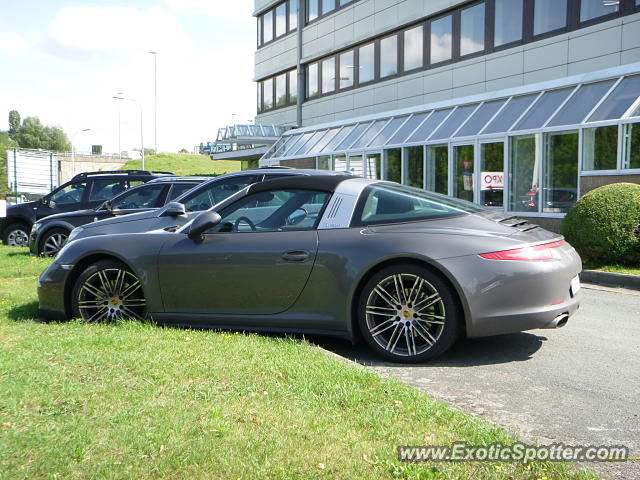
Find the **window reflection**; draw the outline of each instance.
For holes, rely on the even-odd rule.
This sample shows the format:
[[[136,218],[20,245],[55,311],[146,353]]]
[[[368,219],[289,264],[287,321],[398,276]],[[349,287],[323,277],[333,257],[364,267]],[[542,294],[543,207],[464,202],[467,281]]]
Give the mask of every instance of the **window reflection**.
[[[617,163],[618,126],[616,125],[586,129],[583,132],[583,158],[582,169],[585,171],[602,170],[609,170],[616,169]]]
[[[494,42],[495,46],[502,46],[522,39],[523,0],[495,0],[495,19]]]
[[[448,145],[437,145],[435,146],[427,146],[427,159],[426,166],[427,180],[426,189],[438,193],[446,195],[448,194]]]
[[[274,107],[273,100],[273,79],[268,79],[263,82],[263,104],[265,111]]]
[[[431,22],[431,63],[433,64],[452,59],[452,16],[449,15]]]
[[[269,11],[264,14],[263,19],[263,33],[264,43],[270,42],[273,38],[273,11]]]
[[[410,147],[405,149],[405,153],[407,160],[407,172],[405,182],[409,186],[422,189],[424,186],[424,147],[420,146],[421,147]]]
[[[385,180],[401,183],[402,179],[401,156],[401,149],[391,149],[385,151],[386,157]]]
[[[275,23],[276,37],[280,37],[286,33],[286,3],[284,3],[275,8]]]
[[[339,55],[340,72],[339,87],[340,89],[352,87],[354,83],[354,76],[355,70],[354,59],[354,55],[353,51],[349,51]]]
[[[420,25],[418,26],[407,30],[403,33],[404,37],[404,63],[403,67],[404,71],[409,71],[423,66],[423,53],[424,27]]]
[[[538,137],[534,135],[526,135],[524,136],[511,138],[511,154],[509,158],[509,211],[514,212],[537,212],[538,208],[540,160],[536,146]]]
[[[310,98],[314,97],[318,95],[318,63],[314,63],[307,66],[307,97]]]
[[[454,189],[453,196],[469,201],[473,201],[474,197],[474,187],[473,183],[474,167],[474,149],[473,145],[454,146],[454,182],[453,187]]]
[[[543,212],[550,213],[565,213],[576,203],[577,199],[579,133],[575,132],[550,133],[546,135],[545,164],[543,198]]]
[[[460,55],[464,56],[484,50],[485,24],[485,5],[482,3],[461,11],[461,27],[460,50]]]
[[[370,43],[358,49],[359,57],[359,80],[358,80],[360,84],[368,82],[374,80],[374,44]]]
[[[624,137],[623,162],[623,169],[640,169],[640,123],[636,123],[625,125],[624,129],[625,133]]]
[[[482,143],[480,149],[480,170],[481,168],[480,178],[481,204],[490,207],[503,207],[504,179],[504,142],[496,142],[494,143]]]
[[[286,74],[282,74],[277,76],[275,81],[276,95],[275,106],[279,107],[283,106],[287,104],[286,79]]]
[[[565,27],[567,18],[567,0],[535,0],[534,21],[534,35],[539,35]]]
[[[322,61],[322,94],[333,92],[335,89],[335,57],[331,57]]]
[[[596,18],[614,13],[619,11],[619,1],[611,0],[581,0],[580,20],[583,22]]]
[[[380,77],[382,78],[394,75],[397,73],[397,59],[398,49],[397,36],[395,35],[385,38],[380,41]]]

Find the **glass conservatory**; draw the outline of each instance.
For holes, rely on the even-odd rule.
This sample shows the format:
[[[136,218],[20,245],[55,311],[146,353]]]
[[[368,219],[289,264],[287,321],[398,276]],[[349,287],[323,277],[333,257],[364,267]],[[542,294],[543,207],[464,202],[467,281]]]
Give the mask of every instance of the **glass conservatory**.
[[[367,177],[390,180],[472,201],[522,215],[561,217],[579,198],[583,178],[600,175],[640,175],[640,64],[636,64],[531,86],[495,92],[339,122],[287,131],[261,158],[260,165],[314,165],[319,169],[343,170]]]

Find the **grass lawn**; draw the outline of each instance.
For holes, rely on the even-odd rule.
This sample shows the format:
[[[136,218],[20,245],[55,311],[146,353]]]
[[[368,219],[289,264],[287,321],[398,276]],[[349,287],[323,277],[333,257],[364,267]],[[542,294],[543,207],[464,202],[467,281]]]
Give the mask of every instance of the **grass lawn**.
[[[605,265],[603,266],[586,264],[582,266],[584,269],[597,270],[606,272],[627,274],[636,275],[640,275],[640,267],[635,267],[619,265]]]
[[[160,153],[158,154],[145,157],[145,167],[147,170],[164,171],[169,171],[179,175],[216,175],[233,172],[241,170],[241,161],[218,160],[212,161],[209,156],[193,154],[167,153]],[[141,160],[137,160],[129,160],[121,169],[141,169]]]
[[[570,465],[555,463],[516,464],[502,463],[471,463],[403,464],[396,459],[396,445],[448,444],[462,439],[474,444],[514,441],[500,429],[484,421],[462,414],[404,385],[333,359],[309,344],[289,338],[161,328],[133,322],[94,326],[78,322],[41,324],[35,322],[37,276],[50,260],[30,258],[26,251],[2,246],[0,250],[0,478],[23,479],[46,478],[149,478],[310,479],[323,478],[354,479],[596,479],[591,473],[572,473]]]

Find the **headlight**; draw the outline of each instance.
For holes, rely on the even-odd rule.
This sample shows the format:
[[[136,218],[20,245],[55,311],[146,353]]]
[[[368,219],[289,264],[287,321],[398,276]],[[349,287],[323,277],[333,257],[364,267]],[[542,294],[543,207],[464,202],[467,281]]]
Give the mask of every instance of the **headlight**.
[[[67,240],[66,244],[68,244],[74,240],[83,232],[84,228],[82,227],[75,227],[71,232]]]

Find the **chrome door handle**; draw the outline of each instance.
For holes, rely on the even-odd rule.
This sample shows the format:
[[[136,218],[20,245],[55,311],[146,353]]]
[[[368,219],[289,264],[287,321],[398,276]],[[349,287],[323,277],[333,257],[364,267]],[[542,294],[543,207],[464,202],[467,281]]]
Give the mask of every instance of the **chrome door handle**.
[[[287,261],[298,262],[302,262],[309,258],[309,252],[302,250],[296,250],[284,252],[281,256],[281,258]]]

